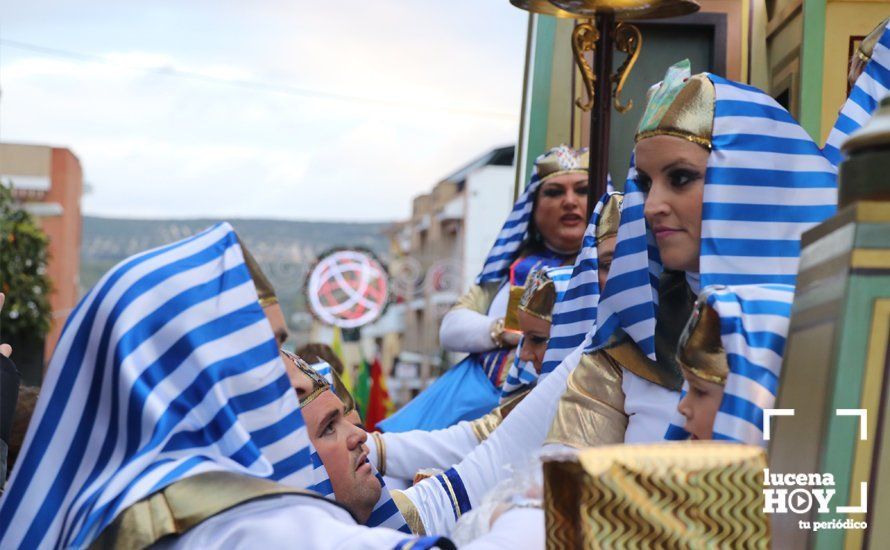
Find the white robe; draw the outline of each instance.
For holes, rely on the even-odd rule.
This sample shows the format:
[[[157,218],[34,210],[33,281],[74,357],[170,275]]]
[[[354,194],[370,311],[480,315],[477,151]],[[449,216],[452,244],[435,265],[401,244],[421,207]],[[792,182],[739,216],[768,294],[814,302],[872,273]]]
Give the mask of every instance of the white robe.
[[[281,550],[367,549],[394,548],[418,538],[389,528],[371,528],[356,524],[352,517],[341,507],[321,499],[298,495],[286,495],[248,502],[210,518],[175,539],[158,543],[155,547],[164,550],[205,549],[209,548]],[[496,521],[490,533],[463,547],[472,550],[512,548],[544,549],[544,515],[540,509],[517,508],[506,512]]]
[[[434,468],[444,470],[459,462],[471,452],[479,443],[468,421],[462,421],[448,428],[430,431],[422,430],[413,430],[405,432],[379,434],[384,443],[386,476],[404,480],[412,480],[419,469]],[[380,470],[380,454],[375,437],[368,437],[367,444],[370,450],[369,459],[376,468]]]

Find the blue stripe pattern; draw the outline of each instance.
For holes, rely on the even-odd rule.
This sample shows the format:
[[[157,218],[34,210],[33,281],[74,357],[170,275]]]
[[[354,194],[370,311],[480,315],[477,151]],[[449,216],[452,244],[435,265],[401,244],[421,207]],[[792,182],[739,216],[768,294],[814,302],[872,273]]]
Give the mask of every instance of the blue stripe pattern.
[[[519,360],[519,351],[522,347],[522,342],[520,342],[502,388],[500,402],[502,403],[514,397],[519,393],[536,385],[539,375],[532,362]],[[573,266],[562,266],[545,268],[549,277],[553,281],[556,292],[556,303],[559,303],[567,289],[573,272]],[[553,333],[551,324],[551,336]]]
[[[839,116],[827,139],[823,151],[826,157],[837,167],[843,158],[840,147],[849,135],[863,126],[876,109],[881,99],[890,93],[890,22],[888,22],[883,33],[873,49],[871,60],[867,64],[862,74],[858,77],[848,98],[840,112]]]
[[[557,368],[562,361],[576,348],[582,344],[587,334],[592,331],[597,315],[597,308],[600,297],[598,274],[599,269],[596,245],[596,232],[603,209],[616,193],[608,192],[597,202],[584,236],[582,248],[577,257],[566,290],[555,304],[549,340],[542,366],[542,374],[548,374]]]
[[[436,476],[452,505],[455,520],[458,520],[460,516],[470,511],[472,508],[465,486],[458,472],[454,468],[450,468],[443,473]]]
[[[728,351],[733,380],[727,387],[728,402],[739,399],[750,401],[753,406],[734,406],[720,417],[715,429],[724,437],[761,445],[756,424],[764,408],[772,405],[776,383],[762,369],[774,368],[773,375],[778,376],[798,264],[800,234],[834,214],[836,202],[836,170],[802,128],[772,98],[757,89],[708,74],[715,87],[716,97],[713,143],[705,179],[700,264],[700,283],[703,291],[713,291],[715,308],[723,314],[731,307],[742,311],[722,325],[724,348]],[[615,254],[610,274],[598,306],[596,330],[585,349],[589,352],[603,347],[616,329],[622,328],[651,359],[655,359],[654,335],[661,264],[654,238],[643,216],[644,195],[637,186],[633,167],[629,174]],[[677,414],[665,439],[686,438],[682,418]],[[771,361],[764,360],[764,353],[772,353]],[[797,173],[806,177],[785,177]]]
[[[0,547],[80,547],[88,545],[126,507],[176,481],[205,471],[226,470],[270,479],[303,489],[325,481],[326,472],[312,468],[310,443],[298,404],[277,352],[275,340],[259,304],[236,237],[229,224],[219,224],[188,239],[132,257],[113,268],[79,304],[61,335],[16,469],[0,506]]]

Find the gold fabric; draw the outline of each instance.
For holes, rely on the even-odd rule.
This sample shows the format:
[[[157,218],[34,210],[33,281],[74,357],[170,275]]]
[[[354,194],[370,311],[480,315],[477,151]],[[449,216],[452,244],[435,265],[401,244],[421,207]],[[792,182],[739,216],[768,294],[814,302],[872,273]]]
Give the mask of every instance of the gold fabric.
[[[587,174],[589,169],[589,154],[587,150],[577,151],[566,145],[560,145],[552,149],[535,162],[536,173],[543,183],[557,176],[565,174]]]
[[[613,194],[605,205],[600,215],[600,218],[596,228],[595,234],[596,244],[611,236],[617,235],[620,219],[620,211],[624,198],[623,194]]]
[[[554,282],[549,275],[546,268],[541,268],[532,272],[527,278],[525,286],[522,290],[522,295],[517,306],[519,310],[548,322],[552,322],[552,311],[556,300],[557,294]]]
[[[400,490],[391,490],[390,494],[394,502],[404,518],[408,526],[414,535],[425,536],[426,532],[419,513],[414,503]]]
[[[258,263],[246,247],[239,237],[238,239],[240,244],[245,262],[256,289],[260,305],[264,308],[273,304],[278,303],[278,299],[270,282],[261,269]]]
[[[314,493],[286,486],[271,481],[230,472],[210,472],[193,476],[174,483],[127,508],[103,531],[90,547],[97,549],[124,549],[145,548],[168,536],[178,536],[208,519],[237,506],[254,500],[275,496],[293,494],[324,498]]]
[[[511,286],[509,292],[507,310],[504,319],[504,329],[507,331],[520,332],[520,328],[518,319],[519,303],[524,292],[524,287],[520,286]]]
[[[458,300],[452,309],[468,309],[486,315],[494,299],[500,288],[500,282],[488,282],[481,285],[472,285],[468,291],[462,296]]]
[[[531,390],[526,390],[511,398],[491,411],[491,412],[477,419],[470,422],[471,428],[479,443],[488,438],[491,434],[507,416],[522,400]]]
[[[879,40],[890,18],[888,18],[881,21],[860,43],[857,50],[857,54],[862,60],[866,62],[870,61],[874,47]]]
[[[653,361],[640,351],[633,341],[628,340],[605,350],[608,355],[629,371],[646,380],[672,390],[679,390],[682,386],[682,376],[667,369],[655,361]]]
[[[313,368],[304,361],[298,356],[292,353],[282,349],[281,351],[289,358],[301,373],[311,381],[312,386],[308,394],[300,397],[300,404],[303,408],[310,403],[322,393],[331,389],[331,385]]]
[[[586,548],[769,548],[770,538],[769,520],[763,512],[763,470],[767,466],[764,452],[760,447],[721,442],[687,442],[649,445],[620,445],[582,450],[573,460],[549,461],[544,462],[544,503],[548,550]]]
[[[386,476],[386,450],[385,441],[379,432],[370,432],[370,434],[374,439],[377,451],[378,459],[378,464],[377,469],[379,474],[382,476]]]
[[[678,362],[692,374],[704,380],[725,385],[729,370],[726,353],[722,345],[720,319],[716,311],[707,304],[707,296],[696,301],[693,312],[685,329],[679,340],[677,355]]]
[[[651,92],[647,106],[635,137],[636,142],[657,135],[666,135],[683,138],[710,149],[712,145],[712,136],[715,102],[715,90],[713,84],[705,74],[689,76],[689,61],[685,60],[668,69],[665,79]]]
[[[624,412],[624,394],[622,388],[622,367],[613,359],[601,351],[593,354],[583,354],[578,365],[568,378],[566,390],[560,399],[554,419],[547,437],[546,442],[566,445],[577,448],[623,443],[627,424],[627,416]]]

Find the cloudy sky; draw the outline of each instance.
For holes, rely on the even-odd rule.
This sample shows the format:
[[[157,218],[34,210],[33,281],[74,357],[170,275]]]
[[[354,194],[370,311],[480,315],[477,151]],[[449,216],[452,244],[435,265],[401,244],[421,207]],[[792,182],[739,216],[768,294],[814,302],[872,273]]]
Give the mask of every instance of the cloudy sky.
[[[90,190],[82,202],[86,214],[137,217],[268,217],[315,220],[388,220],[408,216],[412,196],[430,189],[440,178],[494,147],[513,143],[517,136],[527,17],[504,0],[256,0],[154,0],[147,2],[44,0],[0,0],[0,140],[69,147],[80,158]]]

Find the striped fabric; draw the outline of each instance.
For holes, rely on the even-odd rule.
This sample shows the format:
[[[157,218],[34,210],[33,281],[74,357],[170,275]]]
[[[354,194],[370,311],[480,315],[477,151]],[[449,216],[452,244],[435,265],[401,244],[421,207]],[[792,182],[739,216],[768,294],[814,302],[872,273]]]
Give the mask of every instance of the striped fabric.
[[[777,301],[778,285],[783,285],[789,302],[797,272],[800,234],[833,214],[836,208],[836,170],[787,111],[760,90],[709,74],[716,90],[716,101],[712,151],[709,157],[704,194],[700,269],[701,287],[724,286],[739,287],[740,303],[759,304],[764,301]],[[597,313],[597,328],[586,350],[600,349],[617,328],[623,329],[651,359],[655,359],[654,333],[659,275],[662,269],[653,237],[643,217],[644,194],[637,188],[633,168],[627,184],[615,256]],[[759,360],[763,341],[774,345],[783,340],[789,318],[776,305],[770,323],[752,331],[742,322],[724,325],[724,347],[742,359]],[[771,402],[763,393],[776,390],[759,381],[731,390],[743,395],[756,395],[761,408]],[[757,408],[731,408],[740,422],[757,423]],[[674,426],[666,437],[673,438],[686,434]],[[740,431],[727,430],[726,436],[746,440]],[[752,323],[763,319],[754,317]]]
[[[325,361],[322,361],[309,365],[331,385],[331,390],[334,391],[333,383],[332,368],[330,364]]]
[[[888,23],[881,37],[875,45],[871,59],[867,64],[861,75],[857,79],[848,99],[841,110],[837,120],[827,139],[823,152],[828,159],[836,166],[841,162],[842,158],[840,147],[849,135],[864,125],[876,109],[880,100],[890,93],[890,23]]]
[[[795,287],[788,285],[744,285],[729,287],[711,286],[707,298],[708,304],[716,310],[720,318],[722,339],[729,366],[729,372],[720,409],[715,420],[713,438],[766,446],[762,432],[763,422],[763,409],[772,407],[775,401]]]
[[[520,361],[518,351],[522,346],[521,340],[502,388],[500,402],[503,403],[515,396],[520,392],[536,385],[538,378],[538,374],[532,362]],[[553,280],[557,295],[556,300],[558,305],[568,287],[573,274],[573,266],[547,267],[548,276]],[[551,325],[551,336],[554,332]]]
[[[578,255],[565,293],[559,298],[554,307],[550,336],[542,367],[542,374],[550,373],[576,348],[583,343],[586,335],[591,332],[597,317],[596,313],[601,291],[598,280],[598,264],[596,242],[596,233],[602,211],[615,192],[610,190],[601,198],[595,207],[583,239],[582,249]]]
[[[125,508],[175,481],[203,472],[225,470],[266,478],[300,488],[315,486],[326,478],[324,470],[312,468],[312,450],[296,397],[289,383],[272,333],[260,305],[235,234],[229,224],[220,224],[188,239],[129,258],[113,268],[79,304],[70,316],[51,361],[43,389],[16,468],[0,506],[0,548],[85,547]]]
[[[535,194],[541,183],[537,174],[533,174],[528,185],[517,200],[486,259],[482,270],[476,279],[476,284],[491,282],[503,281],[507,279],[510,266],[518,255],[522,244],[528,236],[528,228],[532,213]]]

